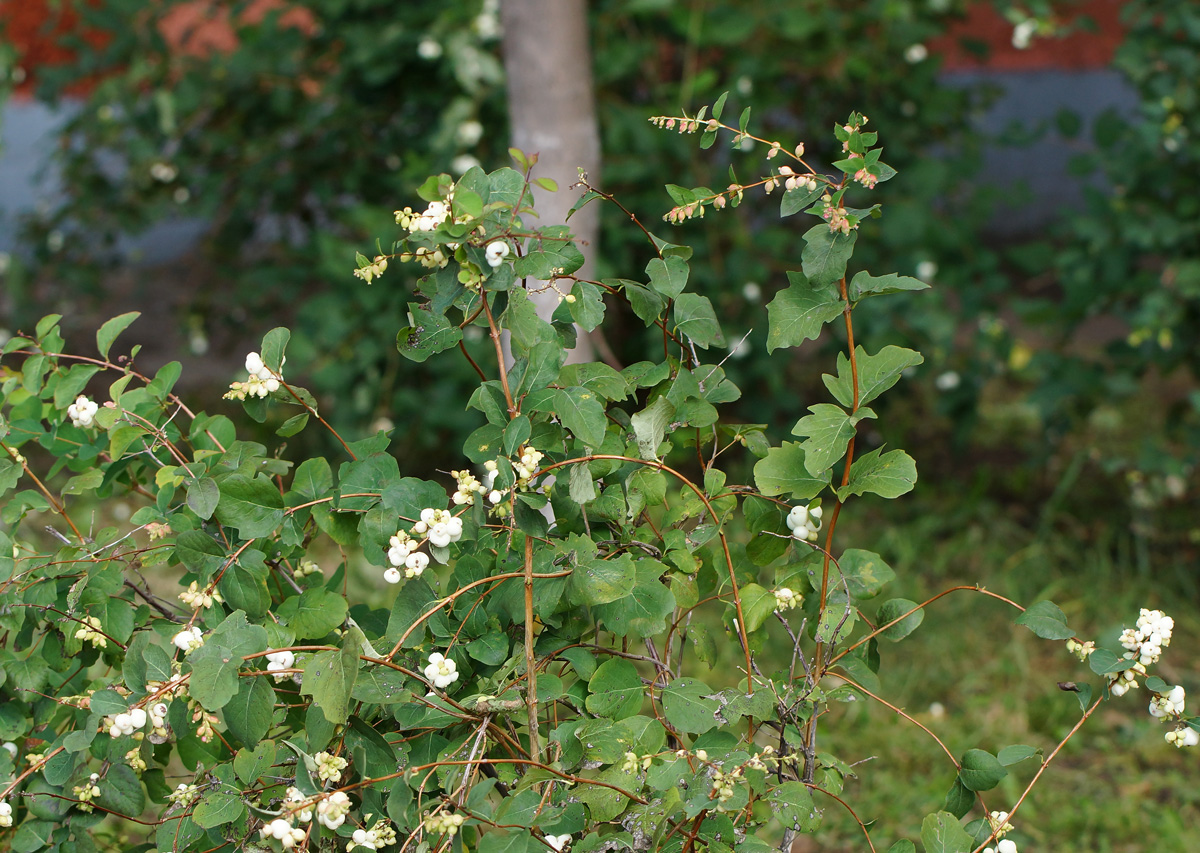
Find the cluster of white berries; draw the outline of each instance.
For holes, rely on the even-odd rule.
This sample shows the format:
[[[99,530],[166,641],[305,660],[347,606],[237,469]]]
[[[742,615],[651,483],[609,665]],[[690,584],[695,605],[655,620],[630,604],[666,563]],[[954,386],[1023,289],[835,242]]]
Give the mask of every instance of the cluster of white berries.
[[[388,262],[385,256],[380,255],[375,257],[372,261],[366,261],[366,259],[360,256],[360,266],[354,270],[354,275],[364,280],[367,284],[371,284],[374,279],[380,277],[387,268]]]
[[[313,812],[312,811],[311,805],[307,804],[307,797],[297,788],[293,786],[287,789],[284,801],[285,806],[289,808],[294,808],[302,806],[299,810],[293,813],[292,817],[303,823],[311,821]]]
[[[277,818],[264,825],[260,830],[260,837],[264,840],[271,838],[278,840],[284,849],[290,849],[303,842],[308,833],[304,828],[294,827],[287,819]]]
[[[318,753],[314,757],[317,767],[317,774],[319,779],[324,782],[339,782],[342,777],[342,771],[347,767],[348,763],[346,759],[323,751]]]
[[[1185,706],[1186,695],[1183,686],[1175,686],[1167,694],[1156,694],[1149,705],[1149,712],[1153,717],[1162,718],[1170,716],[1177,717],[1183,714]]]
[[[75,402],[68,406],[67,413],[73,425],[79,428],[87,428],[93,425],[94,417],[98,410],[98,404],[90,400],[85,395],[81,395],[76,398]]]
[[[509,255],[511,250],[507,241],[503,239],[498,239],[489,243],[485,250],[485,254],[488,265],[493,268],[499,267]]]
[[[517,477],[517,484],[519,488],[527,488],[537,471],[544,454],[530,445],[526,445],[521,448],[521,456],[514,466]]]
[[[786,518],[786,523],[794,538],[804,541],[815,541],[821,528],[822,510],[820,506],[803,505],[793,507]]]
[[[786,611],[795,608],[803,601],[803,597],[789,588],[785,587],[780,587],[774,591],[774,595],[776,603],[775,609],[779,611]]]
[[[779,176],[783,178],[784,187],[787,191],[802,188],[810,192],[816,190],[818,183],[814,174],[799,175],[789,166],[783,165],[778,167]],[[778,178],[771,178],[765,186],[768,192],[778,184]]]
[[[469,506],[474,505],[476,494],[482,492],[483,487],[479,480],[468,470],[458,470],[450,472],[459,485],[452,497],[452,502],[457,506]]]
[[[427,831],[436,834],[445,834],[449,836],[454,836],[465,821],[465,817],[461,814],[432,814],[425,817],[424,824]]]
[[[1095,650],[1095,643],[1091,641],[1083,642],[1082,643],[1074,639],[1069,639],[1066,644],[1067,650],[1081,661],[1085,661]]]
[[[544,836],[544,841],[557,853],[561,853],[564,849],[570,845],[572,838],[571,834],[565,834],[561,835],[548,835]]]
[[[1136,658],[1142,665],[1152,665],[1158,661],[1164,648],[1170,644],[1174,625],[1173,619],[1158,610],[1150,610],[1142,608],[1134,628],[1126,628],[1121,634],[1120,643],[1128,652],[1125,657],[1131,659]]]
[[[107,640],[104,634],[100,632],[102,625],[99,619],[93,616],[87,616],[82,621],[84,624],[75,632],[75,638],[90,643],[97,648],[106,648],[107,644]]]
[[[320,566],[314,560],[305,559],[300,562],[293,571],[295,578],[303,578],[310,575],[322,573]]]
[[[417,537],[424,537],[433,548],[443,548],[461,539],[463,531],[463,520],[447,510],[429,507],[422,510],[419,519],[409,531],[400,530],[389,539],[388,557],[391,567],[384,572],[384,579],[391,584],[398,583],[402,577],[400,569],[404,569],[403,577],[410,578],[419,577],[429,565],[430,556],[418,550],[423,540]],[[464,481],[460,477],[460,489]]]
[[[100,796],[100,790],[98,786],[99,774],[93,772],[87,781],[80,785],[73,787],[73,791],[78,801],[77,806],[82,812],[93,812],[93,807],[91,801]]]
[[[5,801],[0,801],[0,827],[11,827],[13,824],[12,814],[13,810],[11,805]]]
[[[996,848],[989,847],[984,849],[983,853],[1017,853],[1016,844],[1010,839],[1003,837],[1013,829],[1012,824],[1008,822],[1008,813],[1001,811],[992,811],[988,817],[988,821],[997,841]]]
[[[168,794],[168,800],[175,805],[186,809],[199,795],[199,786],[184,783],[180,783],[175,790]]]
[[[279,389],[282,375],[273,371],[265,365],[259,353],[251,352],[246,356],[245,367],[249,377],[246,382],[232,382],[229,390],[223,397],[227,399],[244,400],[248,397],[255,397],[264,398]]]
[[[292,669],[295,661],[295,656],[293,652],[289,650],[282,650],[273,652],[267,654],[267,671],[277,673],[274,677],[275,681],[279,682],[289,678],[288,674],[282,671]]]
[[[416,550],[421,543],[413,538],[404,530],[400,530],[389,539],[388,559],[393,566],[386,571],[384,576],[388,583],[398,583],[402,577],[398,568],[404,568],[406,577],[418,577],[428,565],[429,559],[427,555]]]
[[[347,794],[341,791],[336,791],[316,805],[317,821],[328,829],[335,830],[343,824],[352,804]]]
[[[205,589],[200,588],[197,582],[193,580],[186,591],[180,593],[178,597],[183,603],[194,609],[206,609],[211,607],[215,599],[214,595]]]
[[[196,649],[203,645],[204,640],[203,633],[199,627],[194,626],[186,629],[179,632],[173,637],[172,641],[175,646],[186,654],[190,653]]]
[[[432,546],[441,548],[447,547],[450,543],[459,541],[462,535],[463,525],[461,518],[455,516],[447,510],[434,508],[426,508],[421,511],[420,519],[410,531],[415,535],[425,535]]]
[[[362,847],[374,850],[378,850],[395,843],[397,839],[395,830],[386,820],[377,820],[370,830],[359,828],[352,833],[351,841],[347,843],[346,850],[349,853],[357,847]]]
[[[435,651],[428,658],[429,662],[424,671],[425,678],[439,689],[444,689],[459,679],[459,675],[455,661]]]
[[[149,718],[147,711],[141,708],[133,708],[127,713],[120,713],[106,719],[104,723],[108,726],[110,736],[115,739],[124,735],[131,735],[145,726]]]
[[[406,207],[402,210],[395,211],[395,219],[396,223],[411,233],[434,231],[450,217],[452,193],[443,201],[436,201],[430,202],[426,209],[420,214],[414,213],[410,207]]]

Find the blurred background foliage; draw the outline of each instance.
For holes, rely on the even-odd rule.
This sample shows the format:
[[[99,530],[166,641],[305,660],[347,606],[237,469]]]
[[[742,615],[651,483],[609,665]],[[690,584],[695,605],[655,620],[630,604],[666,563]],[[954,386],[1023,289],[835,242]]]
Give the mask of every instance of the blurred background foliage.
[[[751,106],[759,135],[807,143],[817,162],[830,162],[829,127],[855,108],[867,112],[900,176],[883,190],[887,215],[865,225],[856,264],[933,279],[917,310],[863,304],[859,312],[865,340],[918,347],[928,359],[909,396],[892,404],[926,479],[995,501],[1030,529],[1045,533],[1070,521],[1089,533],[1114,523],[1129,537],[1123,546],[1145,572],[1156,554],[1178,565],[1196,558],[1200,535],[1194,512],[1200,405],[1197,376],[1200,275],[1197,97],[1200,80],[1200,7],[1135,0],[1122,3],[1125,36],[1114,63],[1141,99],[1136,113],[1106,112],[1090,122],[1064,111],[1046,132],[1077,142],[1070,167],[1085,187],[1080,205],[1022,228],[996,228],[998,218],[1021,219],[1014,186],[991,186],[981,168],[992,139],[978,129],[995,90],[983,76],[966,83],[946,76],[938,45],[969,10],[965,0],[879,0],[850,4],[813,0],[593,0],[590,11],[604,167],[600,182],[654,231],[696,248],[694,274],[722,313],[730,342],[750,334],[725,365],[743,390],[745,420],[773,423],[779,435],[821,389],[818,368],[830,355],[802,349],[783,368],[765,358],[763,308],[797,259],[794,220],[777,220],[771,198],[667,231],[665,183],[723,185],[730,170],[746,181],[766,173],[765,150],[698,149],[694,142],[650,127],[649,115],[699,108],[729,89],[729,113]],[[163,359],[191,351],[214,398],[263,329],[284,323],[296,328],[290,369],[316,392],[332,421],[356,437],[379,425],[395,424],[402,454],[448,469],[476,418],[462,407],[465,363],[403,363],[394,346],[415,272],[397,264],[370,288],[350,276],[355,251],[392,242],[391,210],[416,202],[414,189],[428,173],[505,165],[508,133],[497,4],[492,0],[347,0],[302,3],[99,0],[54,4],[47,24],[75,61],[37,68],[35,96],[67,113],[50,161],[60,189],[52,204],[25,219],[22,246],[5,276],[11,327],[26,326],[47,309],[64,310],[82,332],[119,306],[154,311]],[[635,277],[648,259],[643,239],[614,208],[604,210],[598,275]],[[989,3],[1011,23],[1047,40],[1089,26],[1073,2],[997,3]],[[649,343],[637,318],[617,316],[605,327],[608,348],[626,364]],[[164,258],[136,234],[195,237],[187,252]],[[955,49],[983,54],[987,45],[963,41]],[[438,411],[436,430],[414,414]],[[198,25],[218,17],[224,36]]]

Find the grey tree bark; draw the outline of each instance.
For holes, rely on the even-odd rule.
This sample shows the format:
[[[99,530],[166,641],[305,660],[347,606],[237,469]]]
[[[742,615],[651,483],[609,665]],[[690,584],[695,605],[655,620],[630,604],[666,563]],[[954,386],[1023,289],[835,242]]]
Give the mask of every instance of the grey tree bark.
[[[555,194],[535,187],[535,203],[541,216],[540,225],[562,224],[579,195],[568,188],[578,180],[578,169],[582,167],[593,181],[599,179],[600,147],[594,100],[586,0],[502,0],[503,48],[513,145],[528,154],[540,155],[533,175],[552,178],[559,186]],[[598,248],[598,212],[595,203],[574,214],[569,224],[588,262],[576,275],[593,279],[591,258]],[[540,316],[547,319],[558,306],[558,294],[549,288],[532,297]],[[569,361],[591,360],[593,347],[581,331],[576,349],[569,354]]]

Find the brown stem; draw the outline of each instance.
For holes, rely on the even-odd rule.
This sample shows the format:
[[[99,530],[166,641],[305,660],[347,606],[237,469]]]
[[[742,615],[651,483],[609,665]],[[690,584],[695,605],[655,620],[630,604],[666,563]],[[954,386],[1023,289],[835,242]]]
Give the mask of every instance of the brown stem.
[[[530,750],[531,757],[535,760],[540,760],[540,751],[537,710],[537,669],[534,651],[533,572],[533,539],[526,535],[525,542],[524,589],[525,595],[525,621],[524,646],[528,684],[526,701],[528,717]]]

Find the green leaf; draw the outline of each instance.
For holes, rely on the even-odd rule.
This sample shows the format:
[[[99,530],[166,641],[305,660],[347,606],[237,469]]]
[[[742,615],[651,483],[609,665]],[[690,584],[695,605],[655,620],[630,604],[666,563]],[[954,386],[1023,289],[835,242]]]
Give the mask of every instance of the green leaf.
[[[922,824],[921,840],[926,853],[969,853],[974,849],[973,838],[968,835],[954,815],[944,811],[926,816]]]
[[[1089,668],[1098,675],[1105,675],[1117,672],[1122,672],[1130,668],[1134,661],[1124,657],[1120,657],[1107,649],[1097,648],[1088,657]]]
[[[628,595],[635,585],[636,568],[633,558],[628,554],[621,554],[610,559],[595,559],[578,566],[573,570],[568,582],[568,591],[569,601],[575,605],[600,605],[615,601]]]
[[[96,333],[97,347],[103,359],[108,360],[111,347],[119,335],[142,314],[135,311],[119,315],[105,322]]]
[[[358,657],[363,637],[361,630],[352,627],[346,633],[340,650],[317,653],[305,666],[301,688],[301,694],[312,696],[314,703],[329,722],[340,725],[347,721],[351,696],[358,673]]]
[[[1026,745],[1017,744],[1004,747],[997,753],[997,758],[1000,763],[1005,766],[1011,766],[1022,761],[1034,756],[1042,754],[1042,749]]]
[[[716,714],[720,706],[717,700],[712,697],[714,690],[700,680],[692,678],[679,678],[674,680],[663,689],[661,694],[664,713],[668,722],[679,731],[691,734],[700,734],[718,726]]]
[[[832,233],[828,225],[820,224],[813,227],[804,234],[806,245],[802,253],[802,270],[813,288],[820,289],[836,283],[845,276],[847,263],[852,254],[858,231],[852,231],[848,234]]]
[[[210,829],[235,822],[244,814],[245,806],[240,795],[226,787],[217,787],[203,793],[192,814],[192,819],[200,827]]]
[[[649,278],[649,285],[652,290],[668,300],[674,299],[682,293],[686,286],[689,274],[689,265],[685,260],[679,257],[671,256],[664,258],[654,258],[647,264],[646,273]]]
[[[238,672],[245,656],[267,649],[267,633],[262,627],[249,624],[243,611],[238,610],[229,616],[211,633],[205,636],[203,645],[186,658],[192,669],[192,676],[189,682],[189,692],[206,710],[215,712],[223,708],[238,691]]]
[[[402,328],[397,334],[396,343],[398,351],[412,361],[420,363],[435,354],[456,346],[462,338],[462,330],[443,316],[424,309],[414,303],[410,303],[409,310],[412,324]]]
[[[755,583],[742,585],[739,591],[743,615],[745,619],[745,629],[748,633],[758,630],[769,617],[776,607],[774,593]]]
[[[793,500],[802,501],[808,500],[819,494],[830,483],[831,473],[827,470],[819,477],[809,475],[805,460],[805,452],[800,443],[784,441],[780,447],[772,447],[764,458],[754,465],[754,480],[757,488],[765,496],[790,495]]]
[[[895,579],[895,573],[883,560],[879,555],[869,551],[857,549],[846,549],[838,560],[838,565],[852,597],[861,600],[875,598],[885,585]]]
[[[883,454],[881,448],[865,454],[854,460],[847,485],[837,490],[838,498],[843,500],[852,495],[861,495],[868,492],[891,500],[914,489],[917,476],[915,461],[903,450],[894,450]]]
[[[275,327],[265,334],[261,343],[260,356],[265,366],[276,372],[282,372],[282,368],[287,345],[290,339],[290,331],[285,327]]]
[[[868,296],[889,294],[910,291],[917,291],[928,289],[929,285],[915,278],[899,275],[894,273],[878,277],[871,276],[867,272],[863,271],[855,275],[848,286],[848,294],[851,301],[856,302]]]
[[[1059,607],[1050,601],[1040,601],[1028,608],[1014,620],[1015,624],[1021,625],[1028,628],[1040,638],[1052,640],[1064,640],[1071,639],[1075,633],[1068,627],[1066,617]]]
[[[239,779],[248,786],[253,786],[275,763],[276,747],[274,742],[269,740],[258,743],[253,749],[239,749],[233,760],[233,768]]]
[[[799,420],[792,430],[793,435],[809,437],[801,444],[805,454],[804,461],[806,470],[814,477],[821,475],[845,455],[850,439],[855,435],[857,423],[863,419],[875,417],[873,410],[861,408],[852,415],[835,405],[824,403],[808,407],[811,414]]]
[[[631,801],[625,796],[613,788],[596,785],[589,785],[584,782],[573,787],[572,793],[580,802],[587,806],[593,820],[599,822],[612,821],[623,812]],[[638,781],[635,774],[626,772],[619,766],[612,766],[593,777],[621,789],[632,791],[638,787]]]
[[[264,476],[259,475],[252,479],[240,474],[230,474],[219,483],[220,498],[216,508],[217,518],[223,523],[236,528],[242,538],[249,539],[268,536],[279,527],[283,519],[283,499],[277,486]]]
[[[994,788],[1008,773],[997,757],[986,751],[978,749],[972,749],[963,754],[959,777],[965,787],[972,791],[985,791]]]
[[[767,307],[769,328],[767,342],[768,354],[779,348],[796,346],[808,340],[817,338],[824,324],[842,315],[844,305],[836,293],[812,287],[799,273],[788,271],[790,284],[788,288],[777,293]]]
[[[585,701],[586,709],[595,716],[618,720],[635,715],[640,711],[644,696],[644,689],[638,671],[630,661],[614,657],[600,665],[588,683],[589,694]]]
[[[859,405],[865,405],[896,384],[906,370],[923,363],[923,355],[913,350],[895,346],[886,346],[874,356],[868,355],[862,347],[856,347],[854,368],[857,372],[859,395]],[[822,379],[837,401],[847,408],[853,406],[853,385],[851,363],[845,353],[839,353],[837,361],[837,377],[823,375]]]
[[[585,445],[594,449],[599,447],[603,444],[607,421],[603,404],[596,393],[586,388],[578,386],[555,391],[555,411],[564,426],[568,429]]]
[[[211,518],[219,502],[220,492],[217,483],[211,477],[203,477],[190,484],[187,490],[187,504],[200,519],[207,520]]]
[[[906,839],[901,839],[893,844],[888,850],[887,853],[916,853],[916,848],[914,843]]]
[[[229,731],[243,744],[248,747],[253,747],[258,744],[269,730],[273,716],[276,696],[267,676],[242,678],[237,693],[224,708],[223,715]]]
[[[647,460],[656,460],[658,449],[666,433],[666,429],[675,413],[675,406],[664,396],[660,396],[647,408],[633,415],[630,420],[634,430],[641,458]]]
[[[324,637],[344,622],[348,611],[347,600],[341,595],[330,591],[322,587],[315,587],[288,599],[277,609],[276,614],[295,634],[296,639],[318,639]]]
[[[139,816],[145,808],[145,796],[141,782],[132,769],[126,764],[117,762],[110,765],[99,786],[101,792],[97,800],[99,805],[118,814],[133,817]]]
[[[839,643],[850,635],[857,620],[858,612],[843,589],[829,591],[824,610],[820,614],[815,634],[816,641],[833,645]]]
[[[879,636],[897,643],[912,633],[922,622],[924,618],[924,609],[917,609],[897,623],[883,630]],[[917,607],[917,603],[903,598],[888,600],[881,606],[876,619],[876,625],[884,625]]]
[[[247,550],[242,555],[239,562],[227,568],[218,584],[218,590],[231,607],[245,611],[248,616],[255,618],[265,615],[271,604],[271,597],[266,584],[268,570],[264,562],[262,552]]]
[[[641,559],[636,564],[636,584],[625,597],[595,607],[594,614],[609,630],[621,635],[639,639],[657,634],[666,629],[667,620],[676,606],[676,602],[672,593],[658,578],[667,571],[662,563],[648,559]]]
[[[799,186],[794,189],[786,190],[781,199],[780,212],[780,217],[784,218],[792,215],[806,208],[822,195],[826,189],[825,185],[819,183],[815,189],[809,190],[805,187]]]
[[[772,811],[783,827],[805,834],[815,831],[821,823],[822,813],[814,804],[810,790],[802,782],[788,781],[772,789],[766,797]]]
[[[571,501],[581,506],[597,498],[597,493],[594,480],[589,467],[587,463],[581,463],[570,466],[568,475],[569,495]]]
[[[706,349],[710,346],[725,346],[725,340],[710,300],[704,296],[692,293],[680,295],[675,303],[674,310],[676,330],[687,337],[696,346]]]
[[[972,808],[976,799],[975,794],[965,786],[960,778],[956,777],[945,798],[943,807],[945,811],[951,814],[957,819],[964,817]]]

